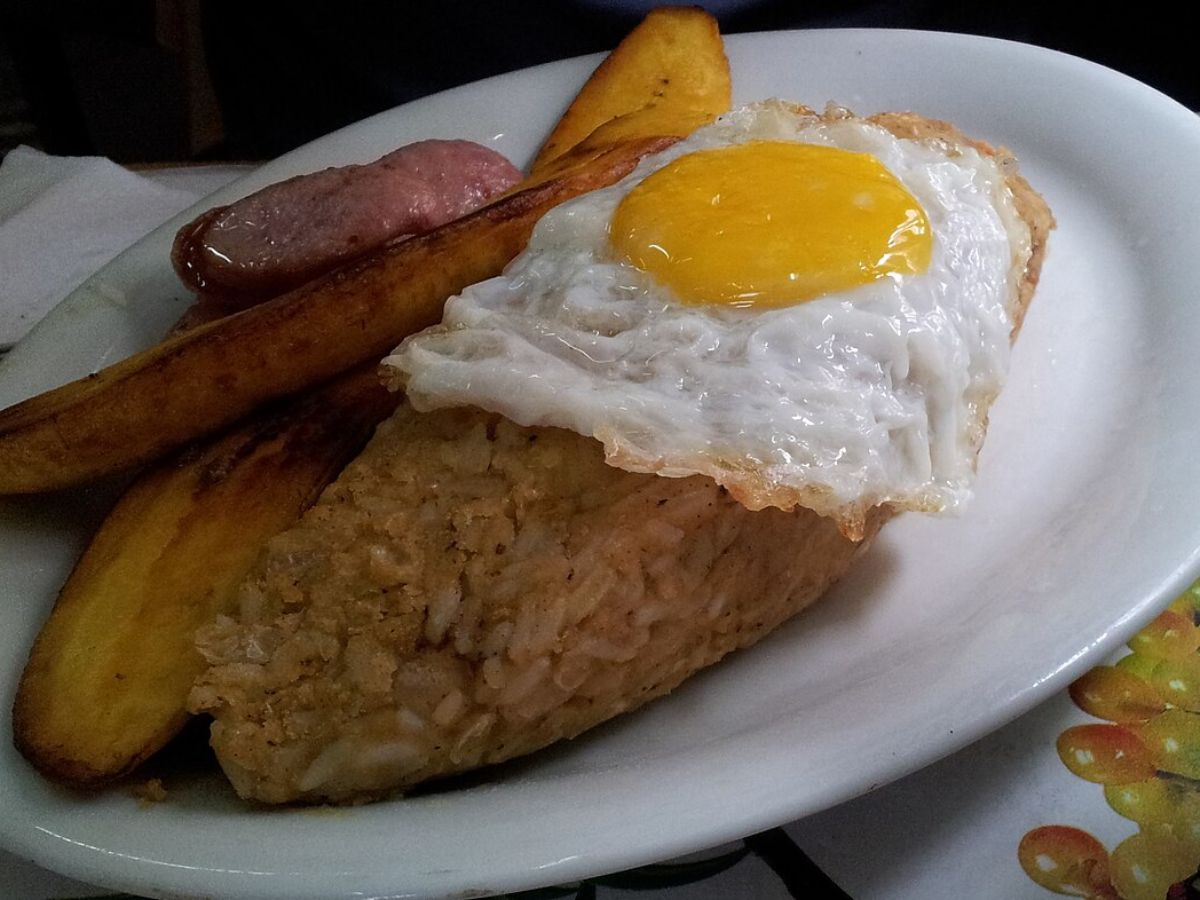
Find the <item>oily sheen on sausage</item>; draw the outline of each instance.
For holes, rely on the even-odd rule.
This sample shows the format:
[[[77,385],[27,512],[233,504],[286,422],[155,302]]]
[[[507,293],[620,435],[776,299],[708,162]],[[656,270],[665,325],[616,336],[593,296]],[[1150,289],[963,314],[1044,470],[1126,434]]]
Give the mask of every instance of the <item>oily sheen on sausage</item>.
[[[286,291],[394,239],[425,232],[467,214],[520,181],[521,173],[499,153],[478,144],[459,140],[427,140],[402,147],[369,164],[331,168],[271,185],[235,203],[206,212],[178,232],[172,252],[173,265],[183,282],[203,296],[239,308]]]

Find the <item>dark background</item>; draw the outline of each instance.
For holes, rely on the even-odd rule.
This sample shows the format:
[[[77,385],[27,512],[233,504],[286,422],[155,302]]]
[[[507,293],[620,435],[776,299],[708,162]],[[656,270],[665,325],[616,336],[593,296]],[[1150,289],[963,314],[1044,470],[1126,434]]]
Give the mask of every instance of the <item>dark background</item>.
[[[126,163],[196,160],[256,160],[269,158],[340,126],[422,95],[494,74],[565,57],[612,48],[653,3],[630,0],[560,0],[556,2],[343,2],[316,4],[219,0],[102,0],[74,3],[19,2],[0,11],[0,153],[24,142],[58,154],[101,154]],[[881,3],[784,2],[780,0],[725,0],[704,4],[718,14],[724,33],[788,28],[853,27],[904,27],[991,35],[1059,49],[1106,64],[1149,83],[1193,109],[1200,108],[1200,69],[1170,49],[1180,45],[1180,17],[1155,4],[967,4],[922,0]]]

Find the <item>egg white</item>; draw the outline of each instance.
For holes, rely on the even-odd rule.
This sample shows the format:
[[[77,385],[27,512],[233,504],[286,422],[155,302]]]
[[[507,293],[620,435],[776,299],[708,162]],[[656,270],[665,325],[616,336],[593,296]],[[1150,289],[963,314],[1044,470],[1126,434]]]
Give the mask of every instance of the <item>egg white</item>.
[[[897,138],[883,128],[853,117],[818,117],[776,100],[739,109],[642,163],[621,182],[558,206],[539,221],[526,251],[499,277],[474,285],[447,303],[442,325],[409,338],[386,360],[418,410],[472,404],[523,424],[567,428],[602,441],[609,462],[625,469],[676,477],[702,474],[715,478],[750,508],[802,505],[838,519],[850,535],[860,528],[866,510],[878,504],[931,512],[956,510],[968,499],[988,406],[1006,376],[1018,285],[1029,250],[1029,235],[996,162],[971,148]],[[754,140],[791,140],[829,145],[875,155],[923,205],[934,237],[931,265],[922,275],[889,278],[792,306],[764,310],[682,305],[649,276],[615,258],[609,244],[608,225],[620,200],[647,175],[684,154]]]

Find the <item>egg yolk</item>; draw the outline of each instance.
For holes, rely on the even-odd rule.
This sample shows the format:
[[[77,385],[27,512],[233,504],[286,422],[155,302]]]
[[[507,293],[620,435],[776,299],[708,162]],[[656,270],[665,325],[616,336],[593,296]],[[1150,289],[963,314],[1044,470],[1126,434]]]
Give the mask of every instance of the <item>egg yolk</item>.
[[[610,240],[618,254],[668,287],[682,303],[773,307],[789,305],[893,275],[919,274],[927,269],[933,248],[928,221],[918,202],[876,157],[821,145],[771,141],[759,141],[683,155],[645,179],[621,201],[610,223]]]

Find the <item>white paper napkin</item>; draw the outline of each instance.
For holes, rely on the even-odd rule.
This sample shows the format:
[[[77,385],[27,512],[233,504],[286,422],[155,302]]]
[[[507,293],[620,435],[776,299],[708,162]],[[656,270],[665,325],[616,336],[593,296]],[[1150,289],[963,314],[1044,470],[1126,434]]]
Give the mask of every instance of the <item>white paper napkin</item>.
[[[13,344],[67,294],[118,253],[157,226],[241,172],[240,167],[206,167],[188,179],[172,178],[169,186],[153,176],[138,175],[101,157],[55,157],[22,145],[8,154],[0,165],[0,349]]]

